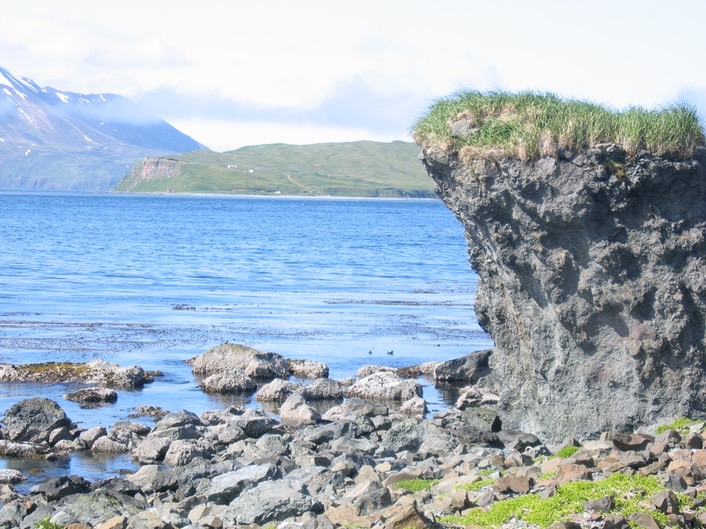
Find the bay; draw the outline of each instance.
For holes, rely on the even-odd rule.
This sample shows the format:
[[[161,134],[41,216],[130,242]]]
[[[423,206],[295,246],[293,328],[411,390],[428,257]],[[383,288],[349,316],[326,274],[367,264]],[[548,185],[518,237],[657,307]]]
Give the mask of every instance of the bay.
[[[121,391],[117,404],[87,411],[62,398],[71,385],[0,384],[0,413],[19,399],[40,395],[55,399],[82,428],[128,418],[134,406],[149,404],[175,411],[185,409],[198,413],[235,403],[256,407],[253,397],[216,397],[203,394],[185,361],[226,340],[281,354],[285,357],[323,361],[329,365],[332,378],[350,377],[365,364],[408,366],[432,360],[449,360],[493,345],[477,324],[473,311],[476,277],[470,268],[462,226],[439,200],[324,199],[241,197],[48,194],[0,192],[0,362],[87,361],[95,358],[162,371],[165,375],[140,391]],[[443,409],[454,396],[421,379],[431,411]]]

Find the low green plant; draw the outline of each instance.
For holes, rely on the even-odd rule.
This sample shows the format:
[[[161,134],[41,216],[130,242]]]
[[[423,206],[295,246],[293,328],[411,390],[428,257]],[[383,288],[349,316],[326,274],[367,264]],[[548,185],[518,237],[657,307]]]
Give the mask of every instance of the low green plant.
[[[669,430],[675,430],[679,432],[684,433],[688,432],[689,425],[690,426],[698,421],[688,418],[683,417],[677,419],[671,423],[663,425],[661,425],[656,429],[656,433],[659,434]]]
[[[51,522],[48,516],[43,519],[35,523],[34,528],[37,529],[65,529],[65,526],[57,523]]]
[[[472,525],[488,528],[496,528],[512,519],[535,525],[543,529],[554,523],[567,520],[571,514],[583,512],[583,505],[586,501],[598,499],[610,495],[614,497],[616,511],[627,517],[634,513],[649,511],[649,498],[663,488],[653,476],[628,475],[616,473],[602,480],[596,481],[576,481],[558,487],[555,495],[549,498],[543,499],[537,494],[528,494],[496,502],[486,511],[476,507],[464,516],[456,515],[442,518],[441,521],[457,525]],[[653,510],[651,513],[663,528],[667,522],[665,514]]]
[[[467,491],[477,491],[481,489],[486,486],[493,484],[495,480],[491,479],[485,479],[465,484],[458,486],[459,489]]]
[[[556,456],[562,458],[567,458],[571,457],[579,451],[580,447],[573,445],[567,445],[557,451]]]
[[[515,93],[503,92],[462,91],[437,101],[413,126],[413,136],[421,147],[435,144],[457,151],[469,159],[497,159],[503,157],[512,157],[527,160],[548,156],[556,157],[561,151],[582,152],[600,143],[613,143],[621,146],[629,155],[644,150],[655,154],[688,157],[706,141],[704,131],[695,107],[682,103],[655,110],[633,107],[623,111],[614,110],[591,102],[560,98],[554,94],[527,91]],[[463,130],[452,130],[453,122],[464,122]]]
[[[432,488],[440,480],[436,479],[427,479],[415,478],[411,479],[403,480],[397,483],[396,487],[401,489],[406,490],[413,492],[418,492],[424,490],[428,490]]]

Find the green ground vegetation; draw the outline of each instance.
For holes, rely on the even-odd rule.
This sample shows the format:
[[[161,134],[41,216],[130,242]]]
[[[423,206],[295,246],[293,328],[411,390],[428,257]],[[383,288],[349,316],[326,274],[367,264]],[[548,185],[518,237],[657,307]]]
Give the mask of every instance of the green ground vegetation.
[[[580,447],[575,445],[567,445],[557,451],[556,456],[562,458],[569,458],[575,454],[579,451]]]
[[[669,430],[673,430],[677,431],[681,433],[688,433],[690,426],[698,422],[694,420],[689,418],[682,417],[675,420],[671,423],[658,426],[656,432],[658,435],[664,432]]]
[[[692,156],[697,147],[704,145],[705,140],[704,131],[695,109],[687,104],[677,104],[656,110],[634,107],[620,111],[586,101],[563,99],[551,93],[527,92],[512,93],[499,91],[495,92],[463,91],[437,101],[414,125],[413,132],[416,142],[423,147],[435,144],[463,154],[469,159],[496,159],[507,157],[529,160],[547,156],[556,157],[561,151],[580,152],[601,143],[613,143],[619,145],[631,155],[642,150],[657,154],[687,158]],[[466,126],[455,134],[451,124],[465,120]]]
[[[159,193],[227,194],[311,196],[376,197],[435,198],[432,182],[418,158],[419,148],[414,143],[398,141],[389,143],[366,141],[301,145],[277,144],[251,146],[222,153],[201,150],[176,156],[158,158],[161,169],[148,177],[141,173],[143,162],[138,162],[130,173],[114,189],[119,192]]]
[[[470,483],[463,484],[459,488],[463,490],[471,492],[472,491],[478,491],[483,488],[487,486],[491,485],[496,481],[493,479],[483,479]]]
[[[496,502],[487,510],[479,508],[472,509],[469,514],[445,517],[440,521],[456,525],[496,528],[512,519],[535,525],[543,529],[557,522],[567,520],[572,514],[583,512],[585,502],[613,495],[616,511],[627,517],[634,513],[650,511],[662,528],[667,524],[666,515],[660,512],[651,510],[649,505],[650,497],[663,488],[654,476],[625,475],[616,473],[602,480],[596,481],[581,481],[571,482],[558,487],[555,495],[543,500],[539,494],[527,494]]]
[[[430,489],[440,481],[437,479],[430,479],[414,478],[397,482],[395,486],[400,489],[407,490],[411,492],[417,492]]]

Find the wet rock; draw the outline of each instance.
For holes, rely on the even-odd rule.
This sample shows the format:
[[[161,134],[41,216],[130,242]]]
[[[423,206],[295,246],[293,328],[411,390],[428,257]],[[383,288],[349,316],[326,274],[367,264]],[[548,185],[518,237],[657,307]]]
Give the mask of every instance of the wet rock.
[[[128,442],[109,435],[106,435],[95,440],[91,447],[91,450],[96,453],[104,453],[113,454],[126,453],[130,451],[130,447]]]
[[[101,437],[107,435],[106,427],[100,426],[96,426],[84,431],[79,434],[79,440],[86,448],[90,449],[93,445],[96,440]]]
[[[100,360],[93,360],[86,363],[54,362],[20,365],[0,364],[0,381],[13,382],[38,382],[54,384],[76,382],[108,387],[131,389],[140,388],[145,384],[153,381],[153,376],[137,366],[123,367]]]
[[[19,457],[23,458],[28,457],[33,457],[47,454],[50,450],[44,445],[40,445],[33,443],[29,443],[25,442],[17,443],[3,439],[0,442],[0,456],[9,457]]]
[[[292,375],[300,378],[321,379],[328,378],[329,374],[329,368],[325,363],[321,362],[305,360],[287,360],[288,364],[289,370]]]
[[[168,411],[158,406],[148,405],[144,405],[133,408],[134,412],[130,417],[152,417],[159,420],[169,413]]]
[[[311,384],[303,386],[299,391],[306,401],[329,400],[341,400],[343,397],[343,387],[337,381],[326,378],[322,378]]]
[[[397,368],[387,366],[377,365],[365,365],[357,370],[356,377],[359,379],[365,378],[373,374],[378,373],[384,372],[397,374]]]
[[[74,436],[69,428],[65,426],[62,426],[51,431],[49,435],[47,440],[50,446],[54,447],[62,441],[66,441],[70,442],[74,440]]]
[[[321,417],[318,411],[308,404],[301,394],[296,393],[289,396],[280,409],[280,418],[282,423],[294,426],[299,426],[315,424],[320,421]]]
[[[90,491],[90,483],[84,479],[78,476],[64,476],[60,477],[52,478],[46,480],[40,484],[31,488],[32,493],[41,494],[50,502],[55,501],[72,494],[85,493]]]
[[[226,371],[237,371],[254,379],[289,378],[289,367],[286,360],[282,356],[272,353],[260,351],[243,345],[226,343],[212,348],[188,362],[192,365],[193,373],[199,375],[211,375],[215,373]]]
[[[63,397],[68,400],[79,403],[83,407],[87,407],[116,402],[118,398],[118,394],[114,389],[102,387],[94,387],[90,388],[84,388],[72,393],[66,394]]]
[[[433,375],[436,382],[447,381],[461,381],[475,384],[482,378],[490,373],[489,360],[492,354],[492,350],[484,350],[470,353],[462,358],[451,360],[438,364],[434,370]]]
[[[241,372],[235,371],[223,371],[209,376],[203,380],[200,386],[206,393],[229,394],[236,394],[252,392],[258,387],[253,379]]]
[[[491,392],[486,389],[475,386],[471,386],[463,389],[460,393],[455,405],[458,409],[463,410],[470,407],[487,407],[497,405],[499,401],[499,396]]]
[[[414,397],[404,402],[403,402],[398,411],[403,414],[416,416],[423,417],[427,410],[426,403],[423,398],[419,397]]]
[[[358,381],[350,387],[345,390],[345,397],[357,397],[367,400],[392,401],[403,402],[415,397],[422,397],[422,391],[421,385],[415,381],[403,379],[394,373],[382,371],[372,374]]]
[[[277,378],[262,386],[258,391],[255,397],[258,402],[284,402],[288,397],[302,388],[300,384],[293,383],[279,378]]]
[[[76,428],[61,407],[54,401],[44,398],[37,397],[20,401],[6,410],[3,422],[6,426],[5,437],[11,441],[39,443],[47,441],[52,430],[63,427]]]
[[[17,470],[7,469],[0,469],[0,484],[15,484],[20,483],[26,480],[26,478],[21,472]]]

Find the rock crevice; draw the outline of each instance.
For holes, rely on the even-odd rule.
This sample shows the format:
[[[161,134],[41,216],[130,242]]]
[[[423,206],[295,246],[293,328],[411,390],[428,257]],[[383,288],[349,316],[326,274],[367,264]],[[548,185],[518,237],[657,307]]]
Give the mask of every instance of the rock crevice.
[[[557,441],[569,435],[588,436],[600,431],[624,431],[668,417],[701,414],[706,410],[705,376],[706,258],[706,149],[701,149],[689,160],[670,159],[641,152],[631,156],[614,144],[602,144],[585,152],[532,161],[467,159],[433,145],[424,145],[420,156],[442,199],[464,225],[472,264],[479,277],[475,309],[480,325],[493,337],[496,346],[490,360],[491,373],[483,383],[494,383],[501,392],[502,416],[513,426]]]

